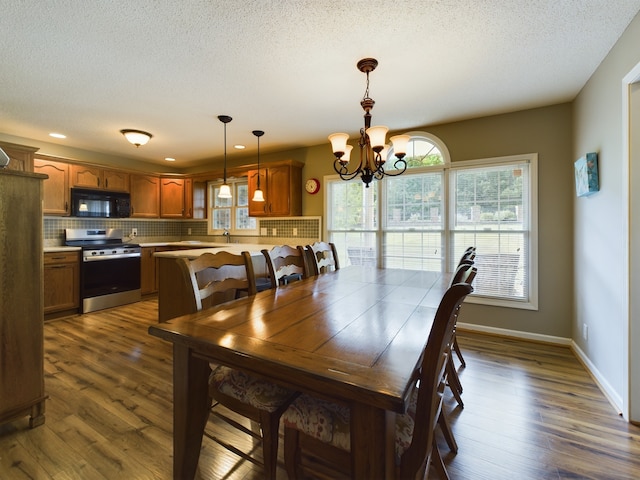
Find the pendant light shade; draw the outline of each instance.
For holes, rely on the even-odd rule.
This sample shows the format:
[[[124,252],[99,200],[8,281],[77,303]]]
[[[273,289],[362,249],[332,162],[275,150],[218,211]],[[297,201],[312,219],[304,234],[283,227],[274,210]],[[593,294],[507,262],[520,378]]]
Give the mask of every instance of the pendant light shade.
[[[224,125],[224,170],[223,185],[220,187],[218,195],[219,198],[231,198],[232,196],[230,187],[227,183],[227,157],[226,134],[226,124],[232,121],[232,117],[225,115],[219,115],[218,118]]]
[[[258,158],[257,181],[257,188],[254,193],[252,201],[257,202],[263,202],[265,201],[263,192],[260,187],[260,137],[264,135],[264,131],[254,130],[252,133],[257,137],[258,141]]]

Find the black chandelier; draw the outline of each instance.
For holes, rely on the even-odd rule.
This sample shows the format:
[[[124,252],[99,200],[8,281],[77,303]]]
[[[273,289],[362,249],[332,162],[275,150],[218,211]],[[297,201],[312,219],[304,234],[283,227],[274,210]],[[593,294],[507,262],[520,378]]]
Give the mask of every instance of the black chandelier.
[[[347,144],[350,135],[343,133],[334,133],[328,137],[332,145],[332,149],[335,156],[334,168],[343,180],[351,180],[360,174],[367,188],[374,178],[379,179],[385,176],[396,176],[406,172],[407,164],[404,159],[407,145],[410,139],[410,135],[397,135],[390,138],[393,145],[393,152],[396,159],[393,165],[395,169],[387,172],[384,167],[390,146],[385,144],[385,140],[388,130],[387,126],[377,126],[371,127],[371,111],[375,103],[373,99],[369,97],[369,74],[379,65],[375,58],[364,58],[357,63],[358,70],[366,74],[366,87],[363,99],[360,103],[365,112],[364,119],[365,126],[360,131],[359,145],[360,149],[360,160],[355,170],[349,170],[350,154],[353,147]]]

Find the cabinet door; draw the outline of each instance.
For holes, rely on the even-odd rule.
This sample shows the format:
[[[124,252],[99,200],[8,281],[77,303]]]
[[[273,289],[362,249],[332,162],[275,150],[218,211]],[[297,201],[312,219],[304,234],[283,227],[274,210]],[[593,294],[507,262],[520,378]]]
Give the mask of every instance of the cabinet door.
[[[184,179],[184,202],[185,208],[183,218],[194,218],[194,211],[193,188],[193,179]]]
[[[157,291],[156,282],[156,260],[154,256],[156,248],[154,247],[143,247],[141,250],[141,294],[149,294]]]
[[[249,203],[249,216],[265,216],[269,214],[268,208],[269,204],[269,194],[267,182],[267,169],[260,169],[260,186],[264,194],[265,202],[256,202],[252,201],[254,193],[257,189],[258,179],[258,170],[249,170],[248,175]]]
[[[70,215],[69,188],[69,164],[61,162],[40,158],[34,158],[34,169],[35,173],[47,174],[49,178],[45,179],[43,183],[43,213],[46,215]]]
[[[77,309],[79,306],[79,257],[77,253],[46,253],[44,256],[44,313],[48,313],[66,310]]]
[[[166,178],[161,178],[160,197],[160,209],[161,217],[166,218],[182,218],[185,210],[184,185],[184,179]]]
[[[71,185],[74,187],[97,188],[102,188],[102,169],[94,167],[74,164],[71,167]]]
[[[291,211],[290,207],[291,187],[290,166],[280,166],[282,167],[269,168],[267,174],[268,178],[267,199],[269,215],[278,216],[284,216],[289,215]]]
[[[129,174],[124,172],[109,170],[103,170],[103,188],[112,191],[129,192],[130,184]]]
[[[132,213],[132,217],[143,218],[156,218],[159,216],[160,194],[160,177],[144,175],[131,175],[130,182]]]

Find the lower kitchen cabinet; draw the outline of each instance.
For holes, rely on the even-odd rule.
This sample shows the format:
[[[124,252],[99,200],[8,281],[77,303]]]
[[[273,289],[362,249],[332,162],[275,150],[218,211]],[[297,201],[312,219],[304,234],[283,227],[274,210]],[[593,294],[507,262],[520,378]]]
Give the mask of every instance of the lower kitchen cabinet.
[[[80,256],[78,251],[71,252],[49,252],[44,254],[44,313],[47,314],[71,310],[76,310],[80,307],[79,293],[80,285],[79,281],[80,267]]]

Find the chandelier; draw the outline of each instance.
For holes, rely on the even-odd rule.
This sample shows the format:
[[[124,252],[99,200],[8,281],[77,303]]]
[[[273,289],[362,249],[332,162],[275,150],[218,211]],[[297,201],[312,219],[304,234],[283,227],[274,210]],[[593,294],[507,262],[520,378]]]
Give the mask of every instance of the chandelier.
[[[364,58],[357,63],[358,70],[366,74],[366,88],[363,98],[360,103],[365,112],[364,119],[365,127],[360,129],[360,138],[358,143],[360,148],[360,159],[355,169],[350,170],[349,165],[351,151],[353,147],[346,144],[350,136],[346,133],[334,133],[328,137],[331,143],[333,152],[336,158],[334,162],[334,169],[343,180],[350,180],[360,175],[367,188],[374,178],[381,179],[385,176],[396,176],[406,172],[407,164],[404,159],[407,145],[410,139],[410,135],[397,135],[390,138],[393,145],[393,152],[396,159],[393,165],[394,169],[389,171],[385,170],[385,165],[390,146],[385,144],[388,127],[384,126],[371,126],[371,111],[375,103],[373,99],[369,97],[369,74],[378,66],[378,61],[373,58]]]

